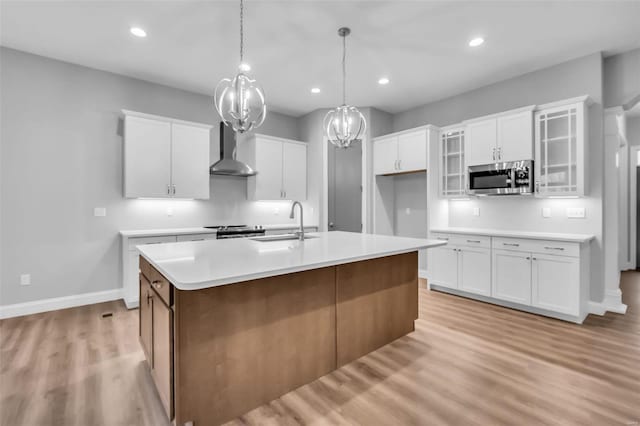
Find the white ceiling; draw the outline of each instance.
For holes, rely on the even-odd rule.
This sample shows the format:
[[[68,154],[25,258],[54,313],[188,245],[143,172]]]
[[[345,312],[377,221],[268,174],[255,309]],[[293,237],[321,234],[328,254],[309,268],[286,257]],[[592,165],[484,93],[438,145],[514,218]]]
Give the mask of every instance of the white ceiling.
[[[348,40],[348,103],[360,106],[372,106],[394,113],[557,63],[599,51],[613,54],[640,46],[640,1],[527,1],[428,2],[424,1],[282,1],[252,0],[245,3],[245,60],[252,65],[252,75],[263,85],[271,109],[297,116],[321,107],[332,107],[340,102],[340,70],[341,44],[336,28],[347,25],[354,31]],[[238,1],[7,1],[0,2],[0,45],[201,93],[212,94],[217,81],[234,73],[238,62]],[[149,35],[145,40],[129,35],[129,26],[143,27]],[[467,46],[468,39],[482,35],[487,43],[474,49]],[[388,86],[379,86],[376,81],[383,75],[392,79]],[[309,89],[314,86],[322,88],[322,94],[312,95]]]

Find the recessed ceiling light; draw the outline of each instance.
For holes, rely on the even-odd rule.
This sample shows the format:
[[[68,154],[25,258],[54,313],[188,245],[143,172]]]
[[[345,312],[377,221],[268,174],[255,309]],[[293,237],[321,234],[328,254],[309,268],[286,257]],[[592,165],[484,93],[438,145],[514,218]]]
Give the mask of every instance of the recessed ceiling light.
[[[472,39],[471,39],[468,44],[471,47],[477,47],[483,44],[484,43],[484,39],[481,37],[477,37]]]
[[[389,78],[385,77],[383,77],[378,80],[378,84],[383,85],[385,85],[389,83],[390,82]]]
[[[242,62],[239,66],[239,70],[245,72],[247,72],[251,70],[251,66],[249,64]]]
[[[311,89],[311,93],[316,94],[320,93],[321,92],[320,88],[315,87]]]
[[[137,37],[143,38],[147,36],[147,35],[146,31],[141,28],[137,27],[131,27],[130,29],[130,33]]]

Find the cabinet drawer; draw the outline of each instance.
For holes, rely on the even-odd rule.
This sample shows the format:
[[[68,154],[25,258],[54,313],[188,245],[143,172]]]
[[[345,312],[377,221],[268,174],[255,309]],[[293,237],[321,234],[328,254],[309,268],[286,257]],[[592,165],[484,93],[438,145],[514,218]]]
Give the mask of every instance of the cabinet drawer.
[[[575,257],[580,257],[580,248],[578,243],[574,243],[557,241],[533,240],[531,243],[533,253],[537,253]]]
[[[152,266],[144,257],[140,256],[140,271],[149,281],[153,289],[168,306],[171,306],[172,300],[171,296],[172,294],[172,287],[169,281]]]
[[[487,248],[491,248],[491,237],[486,236],[470,235],[455,234],[451,234],[449,240],[450,244],[454,244],[460,246],[478,247]]]
[[[494,237],[492,243],[492,249],[507,250],[525,252],[531,252],[534,246],[530,244],[533,240],[527,240],[512,238]]]
[[[495,249],[508,250],[532,253],[539,253],[566,256],[575,257],[579,257],[580,253],[580,248],[578,243],[573,243],[556,241],[509,238],[501,238],[495,237],[492,246]]]
[[[178,235],[177,238],[177,242],[192,241],[200,241],[216,239],[216,234],[214,233],[212,234],[198,234]]]
[[[129,251],[136,251],[136,246],[140,245],[153,244],[165,243],[176,242],[176,236],[174,235],[172,236],[161,236],[147,237],[133,238],[129,239],[128,246]]]

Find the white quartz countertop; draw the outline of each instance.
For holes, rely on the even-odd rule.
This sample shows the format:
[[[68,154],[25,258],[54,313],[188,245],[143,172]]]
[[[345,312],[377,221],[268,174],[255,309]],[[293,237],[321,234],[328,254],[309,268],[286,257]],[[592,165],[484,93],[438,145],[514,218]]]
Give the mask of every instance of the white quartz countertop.
[[[445,228],[439,228],[431,229],[431,233],[447,233],[503,237],[548,240],[583,243],[589,241],[595,238],[595,235],[583,234],[557,233],[537,232],[527,231],[505,230],[474,228],[468,228],[449,227]]]
[[[180,290],[194,290],[330,266],[409,252],[444,245],[442,241],[335,231],[308,234],[315,237],[302,242],[297,240],[260,242],[247,238],[170,243],[138,246],[140,253]]]
[[[176,228],[156,229],[134,230],[121,230],[120,233],[123,237],[131,238],[156,236],[177,235],[202,234],[212,234],[216,233],[216,229],[200,227],[189,227],[187,228]],[[266,230],[284,230],[296,228],[300,225],[292,223],[290,224],[283,224],[261,225]],[[317,228],[317,225],[304,225],[305,229],[312,228]]]

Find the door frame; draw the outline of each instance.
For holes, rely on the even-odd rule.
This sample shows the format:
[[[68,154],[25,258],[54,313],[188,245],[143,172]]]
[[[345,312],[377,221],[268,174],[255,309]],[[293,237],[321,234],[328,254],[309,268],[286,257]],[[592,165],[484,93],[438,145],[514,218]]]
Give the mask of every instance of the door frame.
[[[368,227],[367,214],[369,183],[366,178],[369,172],[369,165],[367,161],[369,150],[367,143],[369,139],[364,135],[361,144],[361,170],[361,184],[362,188],[361,195],[361,213],[362,233],[368,233]],[[328,154],[329,143],[328,138],[324,135],[322,143],[322,169],[323,173],[322,186],[322,198],[321,202],[322,214],[322,218],[319,231],[324,232],[328,231],[328,163],[329,159]]]
[[[640,145],[630,145],[628,153],[629,153],[628,163],[629,171],[629,214],[631,219],[630,222],[630,236],[631,240],[630,247],[630,258],[631,260],[628,265],[630,269],[634,269],[638,267],[636,262],[637,256],[637,217],[638,213],[637,208],[637,189],[639,183],[637,177],[637,168],[640,167]]]

